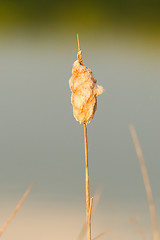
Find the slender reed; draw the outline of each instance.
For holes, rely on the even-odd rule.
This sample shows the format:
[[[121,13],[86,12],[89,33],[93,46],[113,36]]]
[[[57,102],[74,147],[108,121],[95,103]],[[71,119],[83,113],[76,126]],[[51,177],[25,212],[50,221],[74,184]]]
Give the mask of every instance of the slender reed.
[[[91,212],[90,205],[91,207],[92,206],[92,202],[91,200],[91,206],[90,203],[89,188],[89,179],[88,162],[88,154],[87,137],[87,127],[85,122],[84,124],[84,134],[85,150],[85,164],[86,180],[86,213],[87,229],[87,240],[91,240]]]
[[[0,230],[0,238],[1,236],[4,232],[7,227],[15,215],[22,205],[24,201],[28,195],[31,190],[33,185],[31,185],[26,191],[21,199],[12,213],[3,226]]]
[[[101,192],[101,188],[98,189],[97,189],[93,197],[92,199],[91,197],[90,204],[90,220],[91,218],[91,214],[92,212],[92,217],[95,211],[100,198]],[[87,229],[86,222],[85,220],[85,222],[82,226],[77,238],[77,240],[82,240],[84,237]],[[94,198],[94,202],[93,204],[93,200]]]
[[[141,170],[143,177],[145,187],[148,200],[150,212],[151,219],[153,231],[153,239],[155,240],[159,240],[159,235],[157,223],[156,214],[153,198],[152,192],[149,180],[149,176],[148,175],[147,170],[143,156],[143,155],[138,139],[136,132],[133,125],[130,125],[130,130],[131,134],[135,147],[136,151],[139,161]]]

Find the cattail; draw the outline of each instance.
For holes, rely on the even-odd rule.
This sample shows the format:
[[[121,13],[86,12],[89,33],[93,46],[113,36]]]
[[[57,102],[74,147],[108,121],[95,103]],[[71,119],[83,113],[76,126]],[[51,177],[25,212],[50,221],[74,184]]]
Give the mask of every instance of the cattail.
[[[82,53],[79,46],[79,39],[78,42],[78,46],[77,59],[73,64],[72,72],[72,76],[69,81],[69,86],[72,92],[71,98],[71,102],[73,106],[73,114],[76,120],[80,122],[81,123],[83,122],[87,124],[89,122],[93,119],[95,112],[97,108],[97,96],[98,96],[103,93],[103,88],[104,87],[96,85],[97,81],[94,77],[92,72],[90,69],[83,65]]]
[[[88,159],[88,154],[87,131],[87,123],[91,121],[93,119],[97,106],[97,96],[103,93],[103,87],[99,86],[96,84],[97,80],[94,77],[91,70],[83,65],[82,53],[80,49],[78,36],[77,34],[78,45],[77,60],[74,62],[72,70],[72,76],[69,81],[69,85],[72,92],[71,98],[71,102],[73,106],[73,114],[76,120],[80,122],[80,123],[84,122],[84,132],[85,154],[85,162],[86,184],[86,216],[87,236],[87,240],[91,240],[91,215],[93,198],[90,199],[89,186],[89,182]]]

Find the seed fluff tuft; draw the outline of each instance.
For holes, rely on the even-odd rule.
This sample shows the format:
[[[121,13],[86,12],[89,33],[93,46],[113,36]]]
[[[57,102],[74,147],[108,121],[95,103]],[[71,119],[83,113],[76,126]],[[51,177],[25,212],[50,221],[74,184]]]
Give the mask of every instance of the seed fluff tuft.
[[[73,114],[76,120],[82,123],[82,122],[86,124],[92,120],[94,116],[95,112],[97,108],[97,96],[98,96],[103,93],[103,88],[104,87],[96,85],[97,81],[94,77],[92,72],[90,69],[83,65],[82,52],[80,49],[79,39],[77,34],[78,47],[77,58],[77,60],[73,63],[72,74],[72,75],[69,81],[69,86],[72,92],[71,98],[71,102],[73,106]]]

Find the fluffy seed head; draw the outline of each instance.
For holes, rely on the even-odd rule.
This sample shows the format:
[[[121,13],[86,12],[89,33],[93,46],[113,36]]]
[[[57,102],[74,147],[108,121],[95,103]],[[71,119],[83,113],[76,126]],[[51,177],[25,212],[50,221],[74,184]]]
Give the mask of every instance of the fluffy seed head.
[[[91,70],[83,65],[82,54],[82,53],[79,46],[79,39],[78,42],[78,48],[77,57],[78,59],[73,63],[72,74],[72,75],[69,81],[69,86],[72,92],[71,98],[71,102],[73,106],[73,114],[75,118],[75,119],[81,123],[83,122],[87,124],[89,122],[93,119],[97,106],[97,96],[99,96],[103,91],[103,87],[96,84],[97,80],[95,79]]]

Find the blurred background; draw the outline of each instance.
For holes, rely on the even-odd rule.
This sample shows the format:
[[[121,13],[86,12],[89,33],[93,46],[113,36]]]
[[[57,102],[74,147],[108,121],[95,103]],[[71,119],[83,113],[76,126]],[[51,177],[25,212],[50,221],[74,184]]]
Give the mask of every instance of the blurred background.
[[[126,0],[122,1],[114,0],[85,1],[15,0],[0,0],[0,6],[0,142],[0,210],[1,214],[0,227],[5,222],[29,185],[34,184],[31,192],[16,216],[3,234],[2,239],[22,240],[43,239],[76,239],[85,220],[85,181],[83,127],[73,118],[70,100],[71,94],[68,83],[72,73],[72,64],[76,59],[77,45],[76,34],[79,33],[80,43],[83,54],[84,64],[92,70],[99,85],[103,86],[105,91],[98,99],[98,107],[95,117],[88,126],[89,156],[90,187],[92,197],[98,188],[102,188],[102,194],[93,218],[92,227],[93,237],[108,228],[113,229],[100,239],[138,239],[148,240],[152,238],[152,231],[148,206],[145,190],[138,161],[129,130],[129,124],[133,124],[138,134],[149,174],[158,219],[158,224],[160,228],[160,194],[159,187],[160,151],[159,147],[160,131],[160,113],[159,109],[160,93],[160,0]]]

